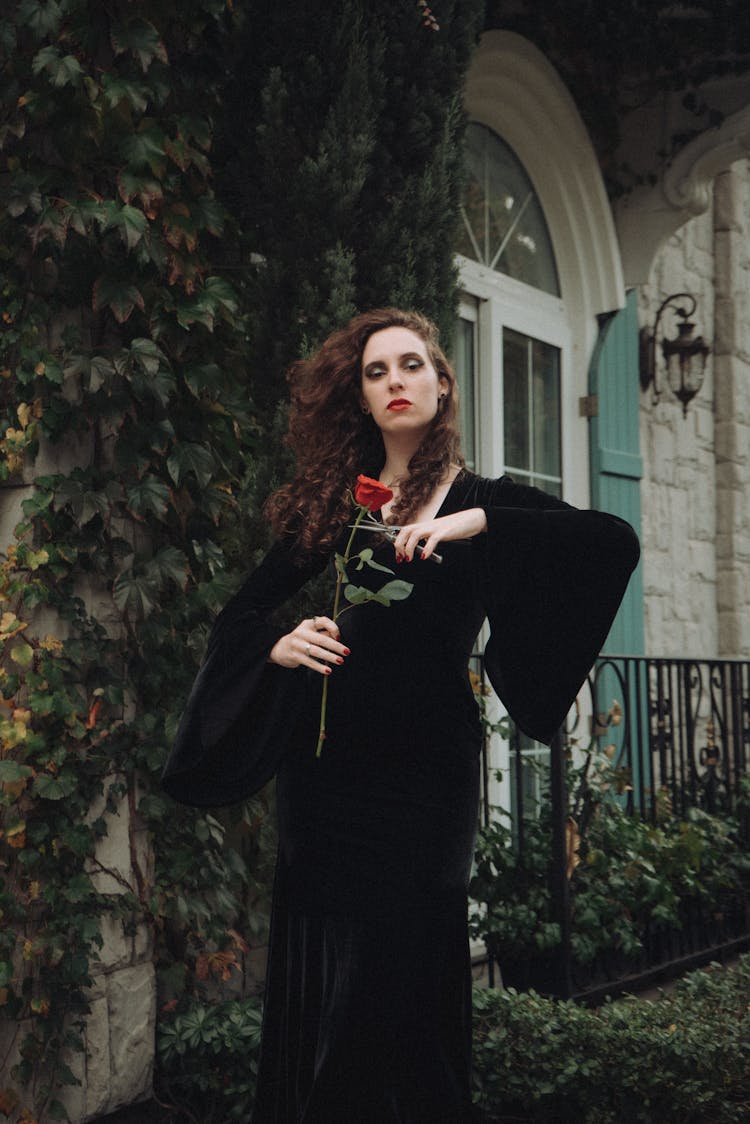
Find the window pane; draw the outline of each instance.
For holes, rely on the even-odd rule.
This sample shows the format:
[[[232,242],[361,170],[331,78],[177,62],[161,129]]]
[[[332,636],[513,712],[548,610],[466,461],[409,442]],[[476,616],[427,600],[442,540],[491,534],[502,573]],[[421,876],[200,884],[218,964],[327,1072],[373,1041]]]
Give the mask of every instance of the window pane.
[[[519,470],[530,471],[532,467],[529,434],[528,367],[528,338],[516,332],[506,329],[503,333],[503,382],[505,463]]]
[[[459,390],[459,420],[463,451],[468,468],[474,469],[476,465],[475,404],[475,386],[476,374],[475,351],[475,323],[468,319],[459,316],[456,326],[453,351],[454,364]]]
[[[559,478],[561,471],[560,399],[559,386],[559,352],[556,348],[538,341],[532,341],[533,400],[534,467],[537,472]]]
[[[523,166],[509,146],[488,127],[472,121],[466,128],[465,153],[468,173],[462,208],[457,248],[458,252],[506,275],[554,295],[560,293],[554,253],[545,218],[537,195]]]
[[[505,448],[504,459],[506,468],[520,482],[533,484],[555,495],[561,495],[560,353],[557,348],[510,329],[503,329],[503,417]]]

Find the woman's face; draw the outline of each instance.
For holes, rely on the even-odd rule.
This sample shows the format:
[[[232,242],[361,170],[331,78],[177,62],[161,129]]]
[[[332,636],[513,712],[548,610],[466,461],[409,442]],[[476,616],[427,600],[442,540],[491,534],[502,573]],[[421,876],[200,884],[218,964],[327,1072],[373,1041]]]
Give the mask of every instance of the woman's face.
[[[420,438],[427,431],[438,409],[439,397],[447,393],[449,387],[447,378],[439,376],[428,355],[426,344],[418,334],[408,328],[393,326],[378,331],[369,337],[362,354],[361,401],[384,434],[408,433]]]

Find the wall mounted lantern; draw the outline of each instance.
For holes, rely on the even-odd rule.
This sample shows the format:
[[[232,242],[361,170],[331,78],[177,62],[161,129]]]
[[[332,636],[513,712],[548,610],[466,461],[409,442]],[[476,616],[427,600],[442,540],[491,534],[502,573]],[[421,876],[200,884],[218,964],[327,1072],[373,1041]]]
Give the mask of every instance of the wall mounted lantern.
[[[678,322],[678,336],[670,340],[662,334],[661,345],[666,371],[667,386],[683,405],[683,415],[687,416],[687,406],[702,387],[706,362],[710,349],[701,336],[693,337],[695,324],[689,320],[697,308],[697,300],[690,293],[677,293],[666,298],[658,309],[652,334],[646,327],[640,330],[640,382],[645,391],[653,382],[653,403],[657,403],[661,394],[656,357],[656,344],[660,321],[663,313],[672,303],[681,300],[691,302],[689,307],[681,306],[670,309],[674,315],[681,318]]]

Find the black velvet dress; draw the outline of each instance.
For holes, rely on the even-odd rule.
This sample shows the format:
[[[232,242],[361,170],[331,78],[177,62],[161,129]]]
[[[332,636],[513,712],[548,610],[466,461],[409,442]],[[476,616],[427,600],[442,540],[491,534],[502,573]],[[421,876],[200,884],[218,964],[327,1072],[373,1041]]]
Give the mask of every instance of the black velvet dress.
[[[279,543],[218,617],[163,780],[176,799],[197,805],[238,801],[276,773],[280,841],[274,895],[263,1039],[254,1124],[459,1124],[470,1119],[471,1004],[467,928],[467,889],[475,837],[482,730],[466,667],[485,615],[492,633],[485,655],[488,675],[513,718],[531,735],[548,742],[558,728],[606,636],[638,556],[638,543],[627,523],[602,513],[578,511],[534,489],[464,472],[454,482],[438,515],[481,505],[487,512],[488,532],[468,541],[441,543],[442,565],[427,560],[393,566],[393,547],[362,533],[354,551],[366,544],[415,587],[409,597],[388,607],[372,602],[346,611],[338,622],[351,654],[329,677],[327,738],[320,759],[315,756],[322,676],[304,669],[285,670],[265,661],[280,632],[268,619],[274,609],[326,563],[322,558],[302,568]],[[376,589],[391,576],[365,568],[355,579]]]

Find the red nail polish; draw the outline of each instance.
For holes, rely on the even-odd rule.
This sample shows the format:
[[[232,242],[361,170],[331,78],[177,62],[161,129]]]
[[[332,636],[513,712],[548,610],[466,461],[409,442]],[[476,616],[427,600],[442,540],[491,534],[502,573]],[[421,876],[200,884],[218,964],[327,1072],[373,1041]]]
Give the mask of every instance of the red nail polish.
[[[324,674],[329,675],[331,674],[332,670],[330,667],[326,667],[324,670]]]
[[[421,560],[425,560],[426,555],[424,551],[422,551],[420,557]]]
[[[351,653],[349,649],[348,648],[344,648],[344,654],[348,657]]]
[[[344,663],[344,661],[342,657],[336,657],[336,663],[340,665]]]

